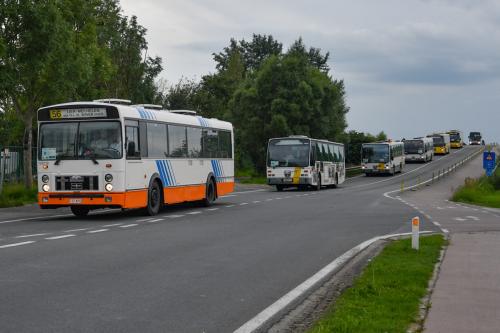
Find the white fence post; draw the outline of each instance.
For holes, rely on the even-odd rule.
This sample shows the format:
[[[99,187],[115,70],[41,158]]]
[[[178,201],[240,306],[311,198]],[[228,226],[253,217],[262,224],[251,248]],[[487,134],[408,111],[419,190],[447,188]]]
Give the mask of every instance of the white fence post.
[[[419,250],[419,227],[420,221],[419,217],[414,217],[412,220],[412,248],[416,250]]]

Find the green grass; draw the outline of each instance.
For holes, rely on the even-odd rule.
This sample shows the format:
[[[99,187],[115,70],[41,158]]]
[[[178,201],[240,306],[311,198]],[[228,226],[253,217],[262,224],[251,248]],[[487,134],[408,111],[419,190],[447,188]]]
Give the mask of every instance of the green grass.
[[[20,206],[27,204],[33,203],[37,202],[37,191],[36,186],[30,190],[25,189],[23,184],[4,184],[3,192],[0,195],[0,208]]]
[[[468,203],[483,206],[496,208],[500,208],[500,168],[497,169],[494,175],[490,177],[483,176],[478,179],[466,179],[464,185],[457,189],[452,198],[453,201]]]
[[[346,290],[308,333],[345,332],[399,332],[404,333],[410,325],[416,321],[419,309],[420,300],[426,294],[429,280],[433,273],[434,267],[439,257],[441,249],[445,242],[441,234],[420,238],[420,251],[411,250],[411,239],[393,241],[366,267],[361,276],[356,279],[352,287]]]

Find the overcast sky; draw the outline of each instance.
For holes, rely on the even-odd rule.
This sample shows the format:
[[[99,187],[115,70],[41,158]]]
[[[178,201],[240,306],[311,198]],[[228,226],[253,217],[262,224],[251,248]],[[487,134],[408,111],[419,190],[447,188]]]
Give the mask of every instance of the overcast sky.
[[[350,129],[375,133],[384,130],[393,138],[421,136],[434,131],[457,129],[467,132],[479,130],[488,141],[500,141],[500,0],[391,0],[339,1],[249,0],[245,1],[223,0],[182,0],[120,0],[125,15],[137,15],[140,23],[148,29],[149,54],[161,56],[165,62],[162,77],[173,84],[183,77],[198,79],[216,69],[211,55],[228,45],[230,38],[250,40],[253,33],[272,35],[287,47],[301,35],[307,46],[314,46],[331,53],[330,65],[333,77],[346,81],[347,102],[351,109],[347,117]]]

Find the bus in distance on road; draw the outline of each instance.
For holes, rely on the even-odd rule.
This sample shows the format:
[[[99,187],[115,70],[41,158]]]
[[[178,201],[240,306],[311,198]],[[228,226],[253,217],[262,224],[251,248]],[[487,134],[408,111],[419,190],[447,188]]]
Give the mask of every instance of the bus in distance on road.
[[[455,130],[451,130],[447,132],[450,136],[450,144],[451,148],[456,149],[462,148],[463,146],[463,136],[461,131]]]
[[[161,110],[161,106],[143,105],[131,105],[119,100],[68,103],[44,107],[38,110],[38,124],[39,132],[37,165],[39,206],[43,209],[69,207],[76,216],[85,216],[93,209],[109,207],[127,209],[144,208],[149,215],[156,215],[163,205],[197,200],[207,205],[213,203],[217,197],[232,192],[234,187],[233,128],[231,123],[215,119],[208,119],[193,115],[191,111],[171,111]]]
[[[362,169],[366,176],[374,174],[388,174],[393,175],[397,172],[402,172],[405,165],[404,145],[403,142],[395,142],[390,141],[386,142],[382,142],[366,143],[362,144],[362,152],[361,150],[362,158]]]
[[[289,136],[291,137],[276,138],[270,139],[268,143],[267,156],[267,184],[275,186],[279,192],[288,187],[306,188],[311,187],[320,190],[322,186],[336,186],[343,183],[345,179],[345,160],[344,145],[342,144],[329,141],[309,138],[305,136]]]
[[[404,141],[404,145],[405,161],[408,162],[425,162],[432,161],[434,154],[434,147],[432,138],[424,137],[426,138],[421,138],[409,139]]]
[[[434,147],[434,153],[436,154],[445,155],[450,153],[451,145],[450,139],[450,135],[446,133],[434,133],[436,134],[431,134],[427,136],[433,139]]]
[[[469,137],[469,145],[481,145],[482,143],[482,136],[480,132],[470,132]]]

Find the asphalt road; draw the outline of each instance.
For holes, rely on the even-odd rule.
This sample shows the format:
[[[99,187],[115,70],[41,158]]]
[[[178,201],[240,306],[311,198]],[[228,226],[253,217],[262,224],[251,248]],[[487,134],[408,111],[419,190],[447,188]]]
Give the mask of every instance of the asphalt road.
[[[99,212],[83,220],[71,216],[68,210],[40,211],[35,207],[0,210],[0,331],[8,332],[231,332],[347,250],[372,237],[390,233],[410,231],[410,218],[421,213],[401,202],[384,197],[384,193],[398,189],[403,181],[406,187],[424,180],[470,155],[480,147],[467,147],[427,164],[407,164],[406,171],[393,177],[358,177],[347,180],[340,188],[323,190],[319,192],[293,190],[278,192],[269,187],[241,187],[232,195],[222,198],[211,208],[182,205],[167,208],[155,218],[145,217],[139,212]],[[421,216],[422,230],[439,230],[425,216]]]

